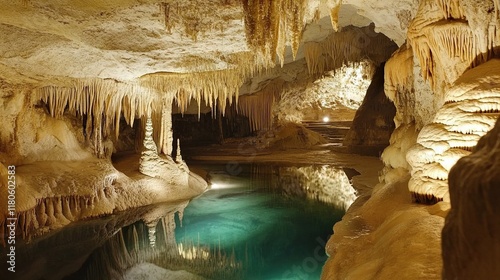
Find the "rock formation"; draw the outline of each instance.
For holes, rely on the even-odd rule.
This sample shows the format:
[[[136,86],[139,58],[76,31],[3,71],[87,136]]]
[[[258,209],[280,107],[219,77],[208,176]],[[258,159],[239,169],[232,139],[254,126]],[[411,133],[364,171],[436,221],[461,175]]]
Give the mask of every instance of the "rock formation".
[[[350,153],[367,154],[378,156],[383,149],[388,146],[389,139],[391,134],[394,129],[394,124],[393,119],[396,111],[392,102],[384,95],[384,63],[375,72],[371,83],[367,90],[366,95],[353,120],[352,126],[344,140],[344,146],[348,146]]]
[[[498,200],[500,193],[498,186],[499,179],[498,152],[498,142],[500,130],[498,121],[494,128],[479,140],[472,154],[459,160],[450,172],[449,179],[451,207],[442,234],[443,257],[444,261],[443,279],[468,279],[472,278],[483,279],[495,279],[500,277],[500,269],[497,264],[500,257],[500,243],[498,237],[500,229],[500,221],[499,217],[500,211]]]
[[[494,202],[499,196],[493,187],[495,183],[496,128],[490,133],[498,117],[500,102],[500,2],[496,0],[412,0],[390,1],[364,0],[212,0],[10,1],[0,0],[0,188],[0,232],[5,233],[8,215],[9,171],[15,170],[16,202],[14,216],[19,234],[28,239],[78,220],[100,216],[153,203],[192,198],[208,187],[203,180],[191,172],[182,158],[180,144],[185,145],[173,132],[172,114],[191,115],[193,120],[209,116],[217,125],[220,143],[225,139],[221,121],[238,117],[248,133],[271,133],[284,131],[283,138],[298,140],[305,129],[289,122],[318,121],[325,117],[338,120],[352,119],[355,110],[359,110],[345,145],[358,146],[389,144],[380,157],[385,166],[379,174],[379,184],[364,186],[342,221],[335,226],[335,232],[326,249],[330,256],[323,273],[323,279],[433,279],[441,277],[442,262],[446,278],[488,278],[499,273],[491,267],[499,259]],[[285,139],[275,139],[278,147],[300,146],[304,142],[284,143]],[[310,133],[310,142],[323,143],[319,136]],[[440,233],[449,210],[443,238]],[[488,260],[478,261],[489,249]]]
[[[390,139],[390,146],[384,150],[382,157],[385,167],[380,175],[380,183],[369,193],[360,197],[348,211],[343,220],[334,227],[335,233],[326,247],[330,257],[323,271],[323,279],[339,279],[352,277],[358,279],[441,279],[441,253],[443,257],[445,279],[467,279],[471,278],[492,279],[498,276],[492,260],[498,261],[498,238],[482,239],[478,236],[493,236],[495,220],[493,207],[486,210],[472,205],[483,199],[486,206],[489,199],[497,199],[499,195],[493,192],[472,195],[478,183],[467,184],[467,174],[460,174],[464,167],[457,166],[457,171],[450,173],[450,183],[456,185],[448,191],[448,174],[457,161],[470,153],[484,134],[492,128],[498,116],[497,62],[499,39],[497,30],[500,23],[498,2],[442,1],[424,0],[419,2],[418,8],[410,11],[411,19],[407,25],[407,40],[385,65],[385,93],[396,107],[395,123],[396,128]],[[491,163],[486,154],[477,153],[470,161],[462,160],[471,169],[472,162],[484,164]],[[391,255],[407,255],[410,249],[412,267],[406,267],[396,259],[387,259]],[[412,239],[412,244],[403,245],[404,241],[397,240],[397,236]],[[355,257],[348,255],[354,246],[359,255]],[[403,232],[409,228],[416,229],[425,226],[415,233]],[[446,216],[446,225],[442,238],[440,232]],[[487,177],[490,181],[485,185],[494,184],[494,175]],[[488,258],[479,265],[480,255]],[[475,240],[481,240],[479,246],[471,245]],[[425,268],[418,271],[411,271],[417,267]],[[474,225],[482,220],[484,226]],[[399,219],[397,224],[391,224],[394,219]],[[410,192],[404,194],[407,186]],[[429,235],[419,237],[424,232]],[[406,222],[413,225],[403,226]],[[423,206],[414,203],[432,205]],[[420,248],[411,249],[412,245]],[[497,138],[490,135],[488,139]]]

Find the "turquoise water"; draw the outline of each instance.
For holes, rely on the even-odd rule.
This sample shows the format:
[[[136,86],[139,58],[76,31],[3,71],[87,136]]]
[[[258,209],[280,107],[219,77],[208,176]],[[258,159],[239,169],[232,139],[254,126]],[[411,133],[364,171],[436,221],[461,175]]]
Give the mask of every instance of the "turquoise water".
[[[184,248],[190,246],[201,247],[210,252],[210,258],[222,258],[238,264],[239,274],[231,277],[235,279],[269,280],[274,279],[319,279],[322,267],[326,259],[324,248],[325,244],[332,232],[333,225],[342,218],[343,212],[329,205],[297,195],[292,195],[284,190],[278,183],[279,173],[277,167],[258,168],[259,174],[247,167],[237,175],[228,175],[222,167],[213,167],[210,173],[213,186],[217,189],[212,189],[190,202],[183,213],[182,226],[178,218],[175,234],[177,244],[183,244]]]
[[[324,247],[335,223],[341,219],[343,212],[330,205],[307,198],[308,194],[304,189],[304,178],[312,179],[319,176],[327,176],[322,173],[299,173],[293,168],[266,166],[241,166],[237,169],[228,169],[224,166],[210,165],[209,172],[214,188],[189,202],[151,205],[129,210],[98,218],[79,221],[29,241],[17,244],[16,258],[20,270],[7,279],[90,279],[95,280],[124,279],[137,279],[127,277],[130,269],[145,262],[170,270],[182,270],[214,280],[224,280],[319,279],[325,259]],[[160,279],[151,270],[145,279]],[[0,271],[0,279],[6,279]],[[6,251],[0,250],[5,257]],[[309,184],[311,190],[315,187]]]

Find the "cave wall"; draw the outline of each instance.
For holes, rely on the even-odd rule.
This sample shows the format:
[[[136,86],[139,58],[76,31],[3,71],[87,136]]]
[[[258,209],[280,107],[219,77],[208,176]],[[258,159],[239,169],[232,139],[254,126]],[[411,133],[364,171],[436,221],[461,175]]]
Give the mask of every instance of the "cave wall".
[[[371,61],[366,60],[358,63],[350,63],[334,70],[324,72],[323,75],[310,83],[304,84],[298,84],[293,87],[287,87],[281,92],[280,97],[273,107],[273,113],[278,123],[294,122],[299,123],[307,121],[321,121],[323,117],[328,116],[330,121],[349,121],[353,119],[356,111],[362,103],[376,67]]]
[[[478,139],[490,129],[498,113],[498,63],[491,59],[499,55],[500,29],[498,0],[474,1],[406,0],[397,2],[349,0],[342,1],[346,8],[357,10],[375,25],[357,29],[346,26],[357,24],[339,16],[339,1],[243,1],[220,0],[215,6],[209,1],[174,1],[180,8],[169,13],[164,2],[116,0],[104,2],[58,1],[49,5],[43,1],[1,1],[0,34],[4,39],[0,43],[0,115],[2,122],[0,133],[1,184],[6,185],[6,165],[35,164],[46,167],[39,173],[33,173],[37,168],[27,165],[19,168],[20,187],[27,187],[20,194],[23,230],[61,225],[76,220],[165,199],[165,192],[148,192],[147,184],[134,183],[111,165],[107,159],[112,149],[107,137],[119,131],[123,119],[131,127],[139,118],[141,141],[148,123],[147,156],[141,162],[145,168],[150,164],[166,167],[165,174],[149,170],[150,177],[161,176],[170,184],[177,173],[185,174],[185,163],[172,160],[171,108],[174,100],[184,114],[194,99],[199,113],[202,105],[222,112],[239,98],[245,83],[251,84],[240,104],[254,129],[268,127],[273,120],[267,86],[278,77],[292,84],[304,78],[308,81],[294,89],[298,96],[319,75],[352,60],[358,61],[367,57],[382,63],[393,50],[387,39],[380,40],[375,36],[361,36],[360,30],[381,31],[401,47],[385,65],[384,92],[396,107],[394,122],[396,128],[390,138],[384,134],[384,142],[391,144],[382,155],[385,167],[371,196],[365,195],[336,227],[336,235],[328,249],[331,259],[325,268],[324,278],[363,277],[386,279],[396,277],[430,279],[439,277],[441,265],[439,258],[440,229],[449,206],[447,174],[457,159],[470,153]],[[486,245],[482,244],[475,251],[466,245],[468,241],[456,236],[456,228],[473,228],[473,219],[459,211],[484,207],[474,200],[463,201],[459,175],[452,171],[450,199],[458,214],[449,214],[449,240],[444,242],[445,275],[473,275],[474,267],[457,268],[455,264],[484,253]],[[294,59],[300,64],[300,73],[266,72],[278,64],[287,64]],[[363,145],[378,138],[379,132],[352,136]],[[98,205],[94,211],[88,206],[79,217],[67,209],[69,205]],[[487,164],[490,157],[480,143],[477,149],[481,164]],[[380,121],[371,111],[369,124],[386,128],[387,120]],[[364,252],[365,259],[343,258],[354,249]],[[418,253],[412,261],[392,258],[409,252]],[[376,102],[384,102],[378,78],[377,98]],[[494,198],[497,194],[489,188],[494,180],[483,183]],[[494,225],[487,224],[486,234],[496,231]],[[263,115],[254,105],[267,105]],[[486,213],[495,213],[496,209],[488,203]],[[366,107],[377,108],[367,96]],[[83,165],[68,162],[93,159]],[[77,116],[87,115],[86,127]],[[331,15],[331,26],[321,25]],[[95,175],[80,174],[83,167]],[[364,241],[358,244],[348,243],[347,239]],[[434,204],[430,206],[410,204],[416,202]],[[485,269],[485,277],[497,272]],[[334,28],[342,31],[328,36]],[[358,119],[367,112],[362,107]],[[410,243],[398,242],[407,237]],[[268,90],[274,96],[276,87]],[[451,249],[448,241],[458,246]]]
[[[1,98],[0,115],[2,119],[2,128],[0,134],[0,155],[2,163],[6,165],[20,165],[39,161],[58,160],[81,160],[92,156],[90,149],[85,149],[85,141],[83,136],[81,123],[78,123],[78,118],[69,117],[64,119],[54,119],[47,114],[47,107],[41,103],[31,104],[31,98],[32,88],[28,87],[21,87],[3,83],[0,92]]]
[[[443,279],[498,279],[500,275],[500,268],[498,264],[500,257],[500,207],[498,202],[500,198],[500,173],[499,158],[500,121],[497,121],[495,127],[483,137],[479,141],[472,154],[460,159],[451,170],[449,176],[449,185],[451,208],[442,232],[442,254],[444,262],[443,273]]]
[[[415,201],[426,203],[434,203],[441,200],[448,200],[447,191],[447,173],[458,158],[467,154],[481,136],[492,127],[492,121],[486,115],[478,116],[472,113],[475,109],[463,109],[464,106],[481,106],[486,108],[477,109],[478,113],[494,109],[477,104],[479,99],[491,99],[488,94],[475,94],[473,89],[464,89],[479,81],[470,81],[462,77],[467,70],[482,64],[498,55],[499,36],[496,31],[500,24],[497,16],[498,8],[493,1],[484,1],[474,10],[468,2],[458,3],[457,1],[445,2],[428,0],[421,1],[415,16],[408,26],[408,42],[397,51],[386,64],[385,90],[388,97],[395,103],[397,110],[395,119],[396,129],[402,126],[413,127],[418,133],[415,146],[409,149],[406,156],[412,175],[409,186]],[[387,166],[392,169],[391,157],[395,157],[394,166],[398,165],[398,156],[394,154],[394,149],[390,148],[382,156]],[[488,24],[482,23],[479,29],[477,21],[477,17],[484,17]],[[394,143],[407,140],[392,139]],[[469,96],[456,99],[458,95]],[[471,124],[466,124],[465,119]]]

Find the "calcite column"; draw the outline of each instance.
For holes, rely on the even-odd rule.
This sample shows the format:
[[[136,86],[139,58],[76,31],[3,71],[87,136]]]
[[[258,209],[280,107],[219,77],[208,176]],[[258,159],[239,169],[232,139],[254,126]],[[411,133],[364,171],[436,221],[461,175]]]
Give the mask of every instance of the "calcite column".
[[[173,99],[168,97],[163,99],[163,103],[161,115],[161,152],[168,156],[172,156],[173,146],[173,141],[172,118],[172,105]]]

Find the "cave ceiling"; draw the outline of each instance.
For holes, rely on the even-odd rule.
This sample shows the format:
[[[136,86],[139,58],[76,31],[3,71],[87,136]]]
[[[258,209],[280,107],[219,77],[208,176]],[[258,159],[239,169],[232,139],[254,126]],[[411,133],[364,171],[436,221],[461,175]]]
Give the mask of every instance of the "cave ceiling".
[[[252,68],[259,69],[292,62],[303,58],[302,46],[308,41],[322,41],[337,28],[349,25],[364,26],[374,22],[376,30],[384,32],[399,45],[404,41],[407,25],[416,1],[401,1],[397,9],[384,2],[349,0],[338,10],[339,0],[266,1],[276,12],[270,14],[281,15],[281,20],[275,21],[282,31],[273,30],[280,36],[265,38],[261,25],[257,25],[252,32],[258,35],[249,40],[248,13],[260,2],[235,0],[201,0],[191,1],[169,0],[152,0],[72,1],[66,0],[18,1],[1,1],[0,20],[0,79],[11,84],[31,84],[38,87],[64,84],[71,79],[111,79],[122,82],[133,81],[145,76],[173,73],[192,73],[241,68]],[[251,44],[252,39],[278,41],[265,46],[260,59],[257,48]],[[247,76],[252,76],[254,69],[246,69]],[[279,49],[276,56],[273,50],[277,45]],[[299,18],[302,22],[294,23]],[[270,16],[269,21],[276,20]],[[330,15],[337,19],[331,20]],[[281,6],[275,7],[278,2]]]

